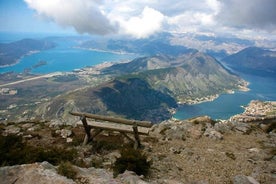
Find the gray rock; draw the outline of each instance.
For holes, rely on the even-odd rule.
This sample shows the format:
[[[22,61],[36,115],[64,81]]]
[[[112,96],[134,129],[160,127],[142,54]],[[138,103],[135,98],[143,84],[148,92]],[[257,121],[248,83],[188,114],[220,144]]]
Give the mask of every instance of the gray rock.
[[[165,134],[167,139],[170,140],[185,140],[185,135],[187,134],[185,130],[184,131],[183,127],[175,126],[174,127],[168,130],[167,130]]]
[[[60,132],[62,138],[66,138],[71,136],[72,135],[72,131],[68,129],[62,129]]]
[[[212,128],[207,128],[204,133],[204,136],[208,137],[215,140],[222,140],[223,139],[223,135],[219,132]]]
[[[259,182],[258,182],[253,178],[249,176],[241,175],[236,175],[233,179],[233,184],[259,184]]]
[[[61,121],[56,119],[55,120],[51,120],[49,123],[49,127],[52,128],[57,128],[65,124]]]
[[[148,184],[148,182],[143,181],[142,178],[144,177],[141,177],[137,176],[134,172],[130,171],[126,171],[122,174],[118,175],[118,177],[117,177],[122,183],[133,184]]]
[[[51,183],[60,184],[74,184],[76,183],[72,180],[58,174],[52,165],[48,163],[44,162],[42,163],[37,163],[31,164],[21,165],[2,167],[0,169],[0,181],[4,183],[9,183],[24,184],[28,183],[47,184],[53,184]]]
[[[21,130],[22,129],[14,125],[10,125],[6,127],[5,126],[5,130],[4,133],[7,134],[19,134]]]
[[[232,126],[228,121],[223,121],[219,122],[214,125],[214,129],[219,132],[223,134],[232,130],[233,127]]]
[[[187,133],[187,127],[189,126],[187,123],[170,121],[166,121],[164,122],[163,122],[157,126],[156,126],[151,130],[153,130],[152,134],[160,139],[165,140],[185,140]]]
[[[251,130],[251,126],[250,125],[245,123],[237,122],[238,123],[234,123],[234,129],[239,132],[246,134],[248,134]]]

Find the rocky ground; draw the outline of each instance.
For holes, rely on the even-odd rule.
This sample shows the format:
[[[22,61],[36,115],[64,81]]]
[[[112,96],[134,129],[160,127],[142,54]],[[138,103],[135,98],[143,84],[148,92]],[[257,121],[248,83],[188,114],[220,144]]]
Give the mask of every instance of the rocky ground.
[[[1,124],[1,134],[6,135],[11,134],[22,135],[27,144],[47,147],[48,146],[57,146],[66,148],[73,148],[77,150],[76,160],[73,167],[77,174],[73,180],[65,177],[58,174],[58,165],[51,164],[46,162],[12,166],[0,167],[0,181],[4,181],[4,183],[54,183],[88,183],[166,183],[170,184],[179,183],[233,183],[237,184],[254,183],[276,183],[276,142],[275,119],[269,121],[254,123],[246,123],[232,120],[214,121],[207,117],[199,117],[193,119],[180,121],[178,120],[168,120],[152,127],[149,136],[141,137],[143,146],[141,150],[147,157],[151,164],[151,167],[148,176],[138,176],[131,172],[126,172],[120,175],[116,178],[113,178],[112,167],[117,158],[120,157],[119,149],[129,142],[119,135],[104,133],[96,137],[97,143],[81,146],[84,135],[83,127],[65,125],[57,121],[45,122],[41,121],[25,122],[6,122]]]

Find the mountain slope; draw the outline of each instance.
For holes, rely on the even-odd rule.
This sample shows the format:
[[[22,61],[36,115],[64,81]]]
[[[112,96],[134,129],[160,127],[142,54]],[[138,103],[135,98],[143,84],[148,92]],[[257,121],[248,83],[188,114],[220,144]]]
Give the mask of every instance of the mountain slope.
[[[153,88],[166,94],[170,95],[180,102],[185,102],[188,100],[219,94],[234,89],[238,89],[240,86],[245,85],[245,81],[234,75],[227,70],[216,60],[212,57],[200,52],[192,54],[188,54],[177,57],[167,56],[160,56],[146,57],[134,60],[129,63],[119,64],[112,66],[103,72],[108,72],[116,71],[115,74],[126,74],[128,70],[130,74],[121,76],[120,78],[137,77],[147,81]],[[152,63],[154,60],[154,66]],[[140,68],[140,72],[138,72]]]
[[[223,59],[223,62],[235,70],[245,73],[261,75],[276,76],[276,51],[271,51],[256,47],[249,47],[237,53],[229,56]]]
[[[52,42],[41,40],[28,39],[24,39],[22,40],[10,43],[1,43],[0,46],[0,66],[15,64],[17,61],[19,59],[32,51],[37,51],[49,49],[55,47],[55,44]]]
[[[67,119],[68,111],[74,110],[91,113],[115,115],[131,119],[144,120],[148,120],[154,122],[158,122],[170,118],[171,115],[168,109],[171,108],[175,108],[177,105],[174,99],[170,96],[162,93],[162,92],[152,89],[148,83],[138,78],[131,78],[124,80],[115,80],[101,85],[95,88],[90,87],[78,90],[65,95],[59,96],[44,108],[45,112],[43,112],[47,118],[62,118]]]
[[[239,85],[243,85],[243,81],[235,75],[228,72],[216,59],[200,52],[187,54],[178,57],[161,55],[136,59],[131,62],[114,65],[102,71],[101,75],[111,75],[115,78],[109,82],[102,84],[97,87],[88,87],[59,96],[41,109],[45,112],[40,112],[40,114],[46,114],[47,117],[54,118],[60,118],[67,119],[68,112],[72,110],[91,113],[119,116],[131,119],[144,120],[148,120],[154,122],[159,122],[171,117],[170,108],[177,108],[177,102],[186,103],[199,98],[220,94],[233,89],[238,89]]]

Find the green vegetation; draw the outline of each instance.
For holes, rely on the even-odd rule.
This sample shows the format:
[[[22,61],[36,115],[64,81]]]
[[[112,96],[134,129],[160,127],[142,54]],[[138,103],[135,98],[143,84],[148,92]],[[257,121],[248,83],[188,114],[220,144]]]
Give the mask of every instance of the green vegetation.
[[[67,162],[61,162],[57,169],[58,173],[59,174],[71,179],[76,179],[77,172],[74,168],[72,164],[70,162],[66,161]]]
[[[236,160],[236,156],[232,153],[227,152],[225,153],[227,157],[231,158],[232,160]]]
[[[59,147],[51,146],[53,147],[45,147],[45,145],[37,146],[28,145],[23,139],[22,136],[10,135],[6,136],[0,135],[0,166],[12,165],[21,164],[25,164],[29,163],[47,161],[55,165],[65,161],[74,161],[74,159],[77,153],[76,150],[72,149],[67,149]]]
[[[136,150],[132,148],[128,147],[130,148],[123,148],[121,151],[121,157],[116,159],[116,161],[114,164],[113,170],[114,174],[114,177],[117,177],[118,174],[122,173],[127,170],[129,171],[133,171],[138,175],[142,175],[147,176],[149,172],[150,166],[151,165],[149,161],[147,161],[147,157],[143,154],[142,154],[140,150]]]
[[[77,76],[72,74],[70,74],[66,75],[56,76],[54,79],[55,82],[69,82],[73,81],[78,80],[78,77]]]

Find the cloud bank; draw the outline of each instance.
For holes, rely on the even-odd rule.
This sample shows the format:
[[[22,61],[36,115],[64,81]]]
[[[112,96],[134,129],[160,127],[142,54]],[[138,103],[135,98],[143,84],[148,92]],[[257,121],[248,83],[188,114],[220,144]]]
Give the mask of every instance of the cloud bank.
[[[118,34],[129,35],[136,38],[145,38],[159,31],[182,32],[189,32],[196,33],[200,32],[212,34],[226,33],[233,34],[245,34],[256,35],[257,31],[268,32],[274,34],[276,33],[276,4],[275,0],[217,0],[168,0],[123,0],[64,0],[24,0],[30,8],[35,10],[38,15],[48,20],[53,21],[64,27],[73,27],[77,32],[102,35],[111,34]]]
[[[226,1],[221,1],[221,9],[216,17],[220,23],[227,25],[227,26],[252,29],[258,29],[272,31],[276,29],[276,1],[274,0],[228,0]]]
[[[72,27],[80,33],[98,34],[103,35],[112,33],[116,32],[116,26],[111,24],[110,20],[106,16],[99,8],[100,4],[99,1],[81,0],[25,0],[29,7],[35,10],[40,16],[44,18],[55,22],[60,25],[64,27]]]

